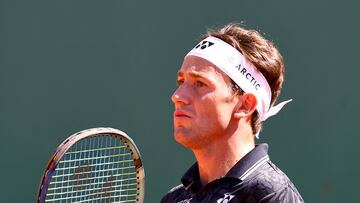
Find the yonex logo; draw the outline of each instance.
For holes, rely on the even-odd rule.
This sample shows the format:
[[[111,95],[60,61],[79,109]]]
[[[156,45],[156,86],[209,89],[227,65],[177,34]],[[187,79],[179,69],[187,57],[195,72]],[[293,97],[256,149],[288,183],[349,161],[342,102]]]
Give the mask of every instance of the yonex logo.
[[[214,43],[209,41],[205,41],[205,40],[201,42],[196,46],[195,45],[195,49],[201,48],[199,49],[204,49],[213,45],[214,45]]]
[[[217,200],[217,203],[226,203],[230,202],[230,201],[234,196],[235,195],[225,194],[224,193],[224,197]]]
[[[181,201],[177,202],[180,203],[191,203],[189,202],[193,199],[191,198],[189,199],[185,199]]]

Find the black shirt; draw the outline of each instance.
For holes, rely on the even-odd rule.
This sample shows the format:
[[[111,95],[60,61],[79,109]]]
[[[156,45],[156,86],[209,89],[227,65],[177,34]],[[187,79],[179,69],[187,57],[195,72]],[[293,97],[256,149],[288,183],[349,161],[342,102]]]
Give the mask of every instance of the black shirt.
[[[274,203],[283,202],[295,203],[304,202],[301,196],[293,184],[285,174],[271,162],[267,153],[268,149],[268,144],[260,144],[247,154],[238,162],[234,165],[224,177],[215,180],[202,187],[201,186],[197,162],[185,173],[181,180],[182,184],[172,189],[165,195],[161,201],[161,203],[195,203],[199,202],[204,203],[252,203],[259,202],[263,203],[268,202]]]

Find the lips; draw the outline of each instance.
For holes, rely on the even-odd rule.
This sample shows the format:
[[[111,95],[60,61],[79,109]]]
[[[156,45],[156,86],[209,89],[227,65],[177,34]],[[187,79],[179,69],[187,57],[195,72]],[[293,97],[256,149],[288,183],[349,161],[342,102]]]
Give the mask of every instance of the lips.
[[[187,113],[184,111],[179,110],[175,110],[174,113],[174,117],[177,118],[189,118],[192,117],[188,114],[190,113]]]

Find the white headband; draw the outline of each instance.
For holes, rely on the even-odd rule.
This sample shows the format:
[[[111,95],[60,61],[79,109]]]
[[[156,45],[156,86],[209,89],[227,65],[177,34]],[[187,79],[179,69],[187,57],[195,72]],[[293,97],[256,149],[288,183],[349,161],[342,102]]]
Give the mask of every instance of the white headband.
[[[235,48],[220,39],[210,36],[203,40],[190,51],[187,55],[192,55],[204,58],[215,65],[227,75],[246,93],[251,93],[257,98],[257,109],[260,116],[260,120],[263,121],[272,116],[278,113],[285,104],[291,101],[291,99],[280,103],[276,106],[270,107],[271,99],[271,89],[266,79],[256,67],[251,63]]]

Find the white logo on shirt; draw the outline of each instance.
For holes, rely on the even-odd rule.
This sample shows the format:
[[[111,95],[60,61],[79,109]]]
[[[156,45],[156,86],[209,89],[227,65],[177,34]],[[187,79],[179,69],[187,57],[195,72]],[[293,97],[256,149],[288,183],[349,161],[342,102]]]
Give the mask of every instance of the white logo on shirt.
[[[188,199],[185,199],[178,202],[179,203],[190,203],[190,202],[192,198]]]
[[[225,194],[224,193],[224,197],[217,200],[217,203],[226,203],[230,202],[230,201],[234,196],[235,195]]]

